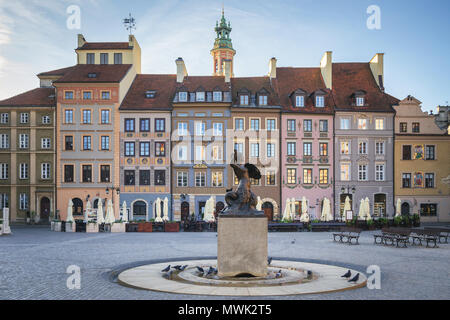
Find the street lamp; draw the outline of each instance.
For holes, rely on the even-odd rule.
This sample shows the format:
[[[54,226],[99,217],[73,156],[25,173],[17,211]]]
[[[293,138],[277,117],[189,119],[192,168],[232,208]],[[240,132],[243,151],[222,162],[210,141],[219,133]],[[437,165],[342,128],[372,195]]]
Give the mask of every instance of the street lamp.
[[[110,187],[106,187],[106,195],[109,195],[110,189],[112,194],[112,199],[111,199],[114,205],[114,194],[115,192],[113,191],[116,191],[117,195],[121,194],[120,193],[120,189],[121,188],[112,186]]]

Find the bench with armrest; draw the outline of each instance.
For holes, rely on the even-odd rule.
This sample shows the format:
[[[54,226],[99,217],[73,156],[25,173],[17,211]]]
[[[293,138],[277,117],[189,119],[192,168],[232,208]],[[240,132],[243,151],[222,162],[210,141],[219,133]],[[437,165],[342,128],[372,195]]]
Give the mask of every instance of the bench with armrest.
[[[405,248],[409,242],[409,238],[411,233],[411,229],[407,228],[383,228],[381,234],[374,235],[374,240],[375,244],[381,244],[394,246],[400,247],[401,244]],[[379,242],[377,241],[379,238]]]
[[[337,242],[338,241],[342,243],[355,244],[359,244],[359,239],[362,229],[353,227],[342,227],[341,226],[340,231],[333,233],[333,241]]]
[[[440,228],[428,227],[423,228],[426,230],[434,230],[440,233],[438,235],[438,240],[441,244],[445,243],[447,244],[450,237],[450,228]]]
[[[414,245],[418,245],[422,246],[424,241],[425,243],[426,241],[426,248],[430,247],[430,243],[432,243],[434,248],[438,247],[437,245],[440,233],[441,232],[437,230],[425,229],[413,229],[410,236],[412,238],[413,244]]]

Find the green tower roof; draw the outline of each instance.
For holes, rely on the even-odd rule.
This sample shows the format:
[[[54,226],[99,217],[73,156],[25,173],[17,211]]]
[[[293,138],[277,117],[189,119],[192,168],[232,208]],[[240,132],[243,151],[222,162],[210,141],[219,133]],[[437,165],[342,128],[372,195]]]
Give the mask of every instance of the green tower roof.
[[[222,10],[222,16],[220,22],[220,24],[218,20],[216,23],[215,31],[217,35],[214,44],[213,50],[224,48],[234,50],[232,46],[232,42],[230,36],[231,31],[232,29],[229,21],[227,22],[224,16],[224,10]]]

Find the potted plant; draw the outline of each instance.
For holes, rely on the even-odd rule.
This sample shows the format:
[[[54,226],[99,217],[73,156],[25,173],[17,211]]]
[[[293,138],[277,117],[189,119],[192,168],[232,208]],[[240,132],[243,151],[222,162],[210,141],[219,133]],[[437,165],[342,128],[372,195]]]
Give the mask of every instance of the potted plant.
[[[139,224],[135,221],[130,221],[130,222],[126,224],[126,232],[138,232],[138,226]]]
[[[70,221],[72,222],[65,222],[65,232],[75,232],[76,230],[76,226],[74,221]]]
[[[370,219],[368,220],[367,221],[367,226],[368,230],[373,230],[375,229],[375,225],[374,220]]]
[[[138,232],[153,232],[153,223],[151,222],[143,221],[139,221],[138,224]]]
[[[412,225],[415,227],[420,227],[420,215],[418,214],[414,214],[412,217]]]
[[[120,218],[120,220],[116,220],[111,226],[111,232],[116,233],[120,233],[125,232],[126,224],[127,223],[123,222]]]
[[[179,232],[180,230],[180,223],[178,222],[172,221],[168,221],[164,223],[164,231],[167,232]]]
[[[62,222],[60,220],[56,219],[55,221],[54,219],[54,229],[52,229],[56,232],[61,232],[61,228]]]
[[[89,233],[95,233],[99,232],[99,227],[96,221],[88,221],[86,225],[86,232]]]

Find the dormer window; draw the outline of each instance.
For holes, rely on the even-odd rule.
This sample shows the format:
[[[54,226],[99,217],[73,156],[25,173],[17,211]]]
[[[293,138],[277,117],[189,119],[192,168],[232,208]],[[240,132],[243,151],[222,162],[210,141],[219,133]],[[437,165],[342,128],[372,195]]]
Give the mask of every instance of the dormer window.
[[[179,101],[182,102],[187,102],[188,97],[188,93],[186,92],[179,92]]]
[[[298,107],[304,107],[304,102],[305,100],[303,95],[296,95],[295,98],[295,106]]]
[[[316,107],[324,107],[324,96],[319,95],[317,96],[316,97]]]
[[[196,100],[197,102],[201,102],[205,101],[205,92],[201,92],[203,91],[199,92],[196,92]]]
[[[259,99],[258,104],[261,106],[266,106],[268,102],[268,96],[266,95],[259,95]]]
[[[150,99],[155,98],[156,92],[157,91],[152,90],[146,91],[145,95],[146,97],[146,98]]]
[[[97,73],[88,73],[88,78],[97,78]]]
[[[356,106],[364,106],[365,101],[363,100],[365,100],[364,97],[356,97]]]
[[[240,105],[248,105],[249,103],[249,96],[247,94],[243,94],[241,95],[240,96]]]
[[[221,102],[222,100],[222,92],[220,91],[214,91],[213,94],[213,101],[216,102]]]

